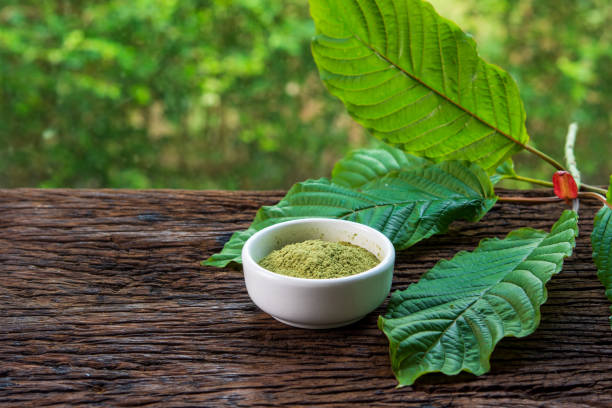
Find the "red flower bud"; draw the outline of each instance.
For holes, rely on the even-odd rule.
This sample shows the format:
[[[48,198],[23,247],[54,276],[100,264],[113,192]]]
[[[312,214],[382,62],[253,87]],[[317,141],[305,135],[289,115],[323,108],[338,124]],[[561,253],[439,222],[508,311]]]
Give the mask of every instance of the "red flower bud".
[[[565,171],[557,171],[553,176],[554,193],[558,197],[564,200],[569,203],[570,200],[577,198],[578,193],[578,189],[575,181],[573,177],[569,172]]]

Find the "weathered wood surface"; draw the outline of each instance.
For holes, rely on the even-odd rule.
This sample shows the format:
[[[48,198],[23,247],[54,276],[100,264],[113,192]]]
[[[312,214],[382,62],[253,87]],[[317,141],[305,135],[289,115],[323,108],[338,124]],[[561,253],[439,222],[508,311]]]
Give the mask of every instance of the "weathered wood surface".
[[[383,308],[347,328],[311,332],[282,325],[256,308],[249,299],[239,269],[202,268],[198,261],[219,250],[234,230],[246,228],[260,204],[273,204],[282,196],[282,192],[232,192],[84,190],[0,190],[0,406],[29,407],[60,406],[295,406],[359,406],[497,407],[612,406],[612,333],[608,324],[608,306],[591,261],[589,237],[596,204],[582,203],[579,239],[575,253],[565,264],[563,272],[549,283],[549,300],[542,309],[542,324],[535,334],[523,339],[503,339],[492,356],[492,372],[478,378],[466,372],[453,378],[434,373],[420,378],[414,386],[397,389],[389,364],[386,339],[376,328],[376,318]],[[456,223],[448,235],[435,237],[398,255],[393,289],[404,288],[442,258],[449,258],[460,249],[473,249],[481,238],[504,235],[520,225],[548,229],[561,212],[561,205],[534,206],[499,204],[478,224]]]

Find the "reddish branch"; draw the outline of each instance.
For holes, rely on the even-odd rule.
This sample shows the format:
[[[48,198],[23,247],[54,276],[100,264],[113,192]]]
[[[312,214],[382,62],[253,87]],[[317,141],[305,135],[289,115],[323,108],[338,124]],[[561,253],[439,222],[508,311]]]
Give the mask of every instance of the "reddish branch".
[[[562,202],[563,200],[555,196],[547,197],[533,197],[511,196],[498,196],[498,202],[520,203],[523,204],[542,204],[547,203]],[[611,209],[612,207],[606,200],[602,195],[592,192],[578,192],[578,198],[589,199],[595,199],[601,202],[606,205]]]

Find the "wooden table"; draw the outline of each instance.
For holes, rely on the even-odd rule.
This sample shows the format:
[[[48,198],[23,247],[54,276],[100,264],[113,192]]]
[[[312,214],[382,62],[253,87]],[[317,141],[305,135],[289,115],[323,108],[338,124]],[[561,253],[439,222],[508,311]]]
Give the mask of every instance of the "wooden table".
[[[140,407],[209,406],[310,406],[531,407],[577,406],[612,407],[612,334],[608,321],[608,304],[591,259],[589,236],[597,204],[582,202],[579,240],[574,255],[565,263],[563,272],[548,283],[549,299],[542,309],[542,322],[536,333],[524,339],[503,339],[493,354],[491,372],[479,378],[467,373],[452,377],[434,373],[420,378],[414,386],[397,389],[390,367],[385,336],[375,326],[383,307],[356,324],[341,329],[314,331],[292,328],[279,323],[255,307],[246,293],[240,269],[219,269],[199,266],[199,261],[219,250],[234,230],[246,228],[259,205],[272,204],[281,198],[282,192],[75,190],[0,190],[0,405],[19,407],[69,406],[136,406]],[[393,287],[402,290],[440,259],[452,257],[459,249],[473,249],[482,237],[502,236],[520,225],[548,229],[561,212],[561,205],[497,205],[479,224],[455,223],[448,235],[435,237],[398,254]]]

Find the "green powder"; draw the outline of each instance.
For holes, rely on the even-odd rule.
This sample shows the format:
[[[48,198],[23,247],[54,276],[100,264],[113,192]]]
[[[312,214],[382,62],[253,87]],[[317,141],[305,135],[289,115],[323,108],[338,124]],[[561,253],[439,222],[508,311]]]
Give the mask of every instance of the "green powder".
[[[381,263],[376,256],[365,249],[346,242],[331,242],[319,240],[308,240],[303,242],[287,245],[281,249],[273,251],[260,261],[260,266],[276,273],[300,278],[319,279],[335,278],[352,275],[368,270]]]

